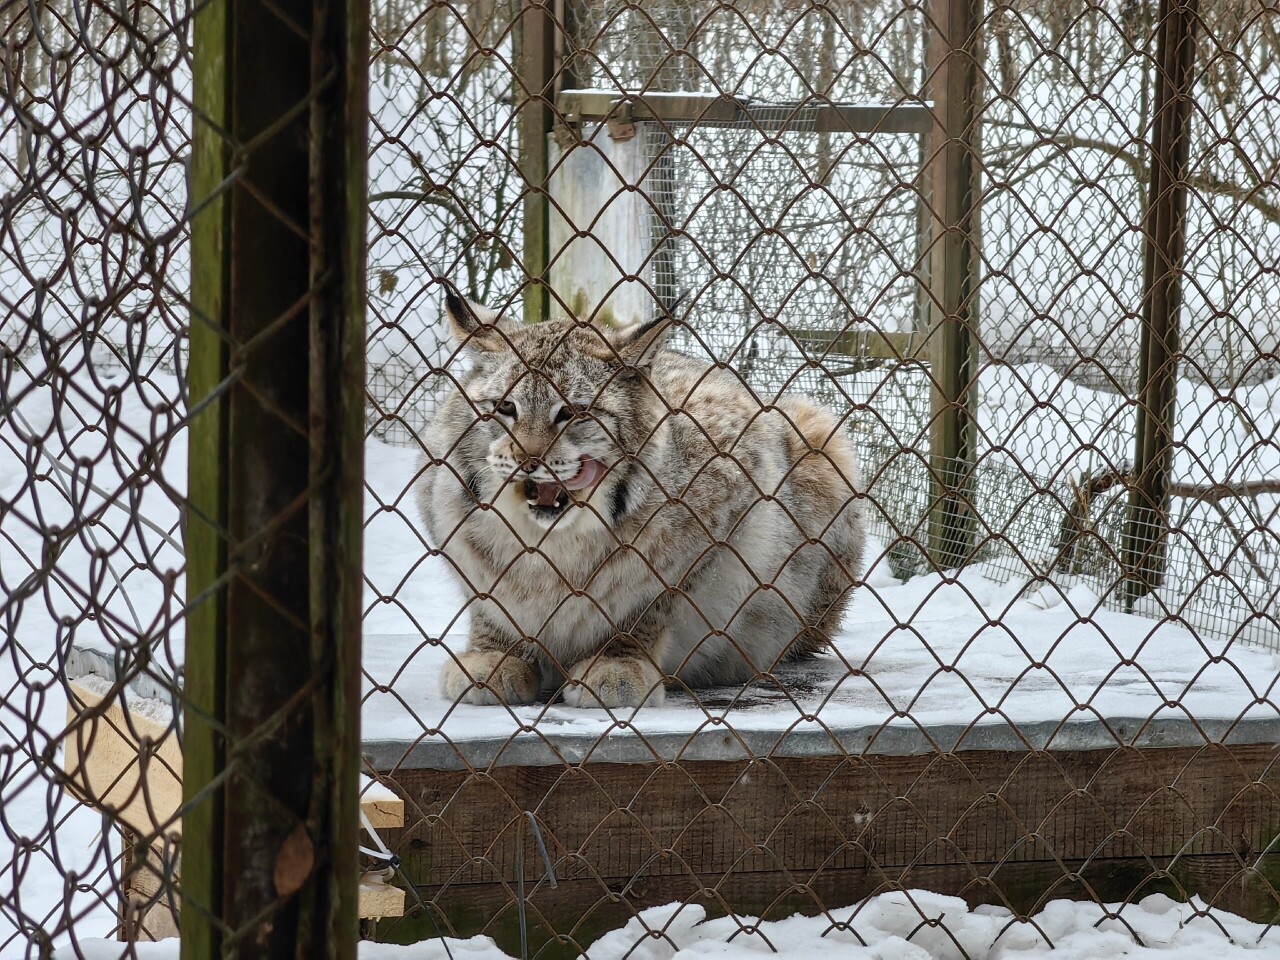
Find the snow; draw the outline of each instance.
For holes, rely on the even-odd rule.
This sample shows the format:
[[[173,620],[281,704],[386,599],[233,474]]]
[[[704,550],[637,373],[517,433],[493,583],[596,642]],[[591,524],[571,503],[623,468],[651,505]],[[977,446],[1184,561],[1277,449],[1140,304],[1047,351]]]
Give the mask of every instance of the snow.
[[[34,103],[40,123],[92,121],[66,168],[13,212],[14,244],[0,252],[0,284],[10,316],[0,340],[27,359],[5,374],[0,408],[0,551],[6,632],[0,649],[0,820],[15,849],[0,856],[0,903],[18,905],[48,930],[107,931],[115,920],[107,872],[116,844],[100,817],[51,788],[44,758],[58,762],[66,705],[58,670],[72,643],[104,650],[154,644],[159,673],[182,665],[182,557],[176,531],[186,452],[176,377],[159,367],[141,368],[142,331],[175,363],[181,341],[156,342],[183,326],[187,247],[179,234],[149,252],[115,228],[131,221],[158,236],[182,218],[189,72],[159,63],[140,71],[176,88],[163,103],[138,95],[101,114],[97,94]],[[365,731],[393,753],[415,744],[523,742],[541,733],[607,743],[688,735],[716,720],[752,736],[868,730],[870,749],[921,726],[977,729],[1105,720],[1120,740],[1164,720],[1276,719],[1275,656],[1197,627],[1222,614],[1208,579],[1190,573],[1212,613],[1168,604],[1195,628],[1109,610],[1096,582],[1067,576],[1047,586],[983,569],[898,581],[881,553],[832,656],[786,672],[785,685],[710,692],[702,707],[678,692],[662,708],[617,714],[542,704],[519,708],[454,706],[438,696],[434,677],[466,632],[467,615],[440,558],[429,556],[408,492],[416,466],[413,449],[368,442]],[[1109,176],[1105,158],[1076,151],[1036,172],[1034,152],[1001,172],[984,201],[983,339],[996,353],[1050,346],[1136,344],[1139,181]],[[515,190],[509,102],[493,86],[509,71],[509,34],[495,38],[494,69],[454,70],[470,49],[456,30],[433,55],[453,77],[431,75],[412,26],[375,60],[373,190],[427,190],[434,170],[486,229],[495,225],[493,196]],[[1191,201],[1184,341],[1201,363],[1230,380],[1277,344],[1274,311],[1280,275],[1255,253],[1274,248],[1280,229],[1227,198]],[[980,372],[980,428],[995,462],[1066,478],[1130,455],[1133,406],[1123,397],[1073,386],[1048,367],[989,365]],[[372,320],[369,360],[396,383],[443,359],[426,272],[460,275],[465,235],[454,212],[395,196],[374,200]],[[817,191],[794,203],[794,176],[809,177],[796,134],[785,135],[777,157],[742,164],[726,203],[795,206],[776,243],[761,242],[756,223],[736,239],[756,253],[688,254],[703,323],[720,290],[752,289],[726,341],[735,352],[760,319],[805,317],[810,301],[763,281],[797,269],[799,222],[824,206]],[[872,945],[811,920],[770,922],[727,941],[745,919],[700,921],[696,907],[649,910],[592,955],[637,943],[647,923],[691,954],[741,955],[785,942],[801,957],[838,943],[841,956],[913,957],[942,928],[917,930],[919,913],[887,894],[857,912],[857,931],[878,931]],[[1181,381],[1175,478],[1195,484],[1275,477],[1280,471],[1280,380],[1233,392]],[[1014,31],[1025,61],[1018,98],[991,110],[1034,112],[1042,127],[1129,143],[1135,116],[1107,105],[1132,101],[1143,63],[1123,37],[1103,45],[1116,56],[1064,94],[1036,37],[1046,27],[1028,16]],[[1036,921],[1064,957],[1229,955],[1216,922],[1152,898],[1121,912],[1145,945],[1093,905],[1049,904]],[[811,243],[825,278],[845,277],[835,324],[869,313],[885,329],[910,321],[915,288],[900,250],[877,253],[818,232]],[[715,77],[726,89],[778,99],[812,92],[793,67],[814,50],[817,5],[800,26],[770,17],[747,33],[727,7],[700,28],[704,38],[752,48],[740,77]],[[841,98],[893,100],[915,85],[914,20],[886,7],[874,49],[842,40]],[[872,248],[915,223],[907,170],[918,160],[910,138],[880,140],[868,156],[899,189],[881,214],[836,203],[840,231],[852,215]],[[980,957],[1039,956],[1034,926],[1014,925],[996,942],[1006,918],[928,894],[912,894]],[[1231,127],[1198,169],[1238,176],[1245,157],[1268,154],[1280,100],[1246,96],[1250,118],[1198,112],[1198,127]],[[1226,589],[1274,612],[1279,497],[1262,497],[1265,523],[1237,517],[1265,571],[1257,578],[1231,543]],[[496,301],[513,297],[520,270],[503,266],[502,252],[519,254],[516,219],[503,219],[478,271]],[[44,566],[56,529],[90,513],[98,522],[60,548],[40,591],[20,601],[16,587]],[[682,226],[703,242],[723,231],[723,210],[701,205]],[[59,363],[78,372],[47,382],[26,373],[59,337]],[[116,307],[81,351],[86,306],[105,297]],[[12,913],[0,907],[0,957],[23,955]],[[439,944],[415,948],[365,947],[366,957],[440,956]],[[1261,928],[1214,914],[1245,950]],[[732,150],[739,140],[702,131],[703,151]],[[393,52],[422,64],[409,84],[393,68]],[[631,956],[670,956],[670,942],[649,940]],[[455,954],[499,957],[490,944],[454,944]],[[853,255],[857,269],[834,268],[823,247]],[[131,705],[166,718],[170,705],[139,697]],[[107,263],[108,254],[142,279],[125,284]],[[154,163],[142,174],[128,160],[146,146]],[[1274,88],[1272,63],[1245,90]],[[759,57],[757,31],[784,29]],[[40,302],[31,280],[58,277]],[[881,191],[852,190],[879,211]],[[1185,535],[1192,553],[1211,547],[1200,535]],[[139,956],[170,956],[169,947],[139,947]],[[1082,18],[1069,33],[1085,35],[1097,22]],[[185,57],[181,44],[169,43],[164,57]],[[74,171],[99,171],[85,184]]]
[[[666,742],[682,745],[695,731],[722,732],[726,722],[745,743],[828,736],[845,748],[894,751],[926,726],[935,748],[945,726],[959,738],[989,728],[1066,744],[1075,725],[1101,724],[1115,742],[1127,741],[1165,721],[1193,718],[1208,732],[1242,719],[1276,720],[1276,657],[1266,650],[1163,621],[1114,612],[1083,579],[1029,585],[1025,578],[994,579],[977,567],[956,575],[928,574],[903,582],[891,574],[884,544],[873,545],[866,585],[859,589],[834,654],[785,671],[782,684],[703,692],[701,703],[676,690],[661,708],[614,712],[541,704],[510,708],[451,704],[438,695],[436,677],[443,659],[461,647],[468,623],[462,599],[424,540],[410,492],[418,467],[416,450],[371,440],[366,447],[365,741],[393,761],[412,749],[482,750],[554,738],[584,752]],[[182,664],[181,578],[168,587],[161,573],[180,570],[174,501],[184,490],[185,433],[171,426],[164,399],[178,393],[174,376],[156,368],[140,382],[105,367],[85,367],[59,387],[13,379],[14,415],[0,429],[0,495],[19,506],[0,519],[0,564],[9,583],[37,567],[47,527],[73,518],[69,489],[101,520],[87,535],[65,544],[47,592],[20,609],[16,647],[0,663],[0,683],[8,695],[0,737],[18,750],[0,785],[0,810],[12,835],[37,841],[0,883],[0,900],[16,885],[20,905],[50,930],[66,922],[83,934],[107,932],[113,923],[107,868],[115,842],[100,818],[49,787],[46,773],[21,757],[57,753],[66,700],[57,678],[58,652],[71,644],[103,650],[148,643],[156,652],[155,673],[173,672]],[[138,463],[155,423],[170,442],[161,470],[133,502],[110,494]],[[1030,456],[1034,434],[1056,456],[1069,456],[1072,438],[1033,405],[1011,443]],[[1039,369],[1008,372],[1055,395],[1085,420],[1095,400]],[[71,465],[71,479],[41,464],[33,481],[28,437],[66,437],[59,461]],[[689,951],[712,952],[722,920],[686,930]],[[93,416],[93,373],[105,386],[121,385],[110,415]],[[88,618],[76,584],[101,583],[98,599],[110,616]],[[7,915],[0,916],[0,958],[22,955]],[[152,569],[134,567],[111,549],[105,566],[97,550],[123,542]],[[1275,417],[1272,400],[1249,393],[1239,399],[1259,416]],[[77,870],[90,890],[68,890],[62,874]],[[1243,464],[1241,454],[1221,444],[1214,452],[1225,463]],[[118,462],[104,459],[107,430],[118,445]],[[61,394],[79,398],[77,415],[56,400]],[[168,705],[152,701],[159,717]]]
[[[1280,932],[1219,910],[1211,910],[1196,898],[1181,904],[1162,894],[1151,894],[1137,903],[1108,905],[1062,900],[1051,901],[1029,921],[1019,921],[1003,906],[980,906],[970,910],[962,899],[916,890],[880,894],[860,904],[815,917],[796,916],[769,922],[741,916],[709,919],[700,905],[672,904],[643,910],[624,926],[601,937],[582,954],[588,960],[691,960],[714,957],[730,960],[775,956],[784,960],[828,956],[852,960],[1109,960],[1116,958],[1166,960],[1280,959]],[[360,960],[511,960],[488,937],[428,941],[410,946],[361,943]],[[124,952],[119,942],[82,940],[77,951],[59,949],[53,960],[117,960]],[[137,960],[178,960],[177,940],[137,945]]]
[[[1018,598],[1021,582],[1001,584],[969,571],[954,579],[930,574],[902,584],[860,590],[832,655],[779,671],[782,686],[758,683],[743,689],[669,693],[665,706],[613,711],[540,704],[516,707],[456,705],[439,694],[435,680],[441,665],[463,638],[450,635],[445,644],[426,642],[417,634],[367,637],[364,739],[385,745],[373,753],[384,763],[425,740],[463,749],[476,741],[537,742],[551,734],[589,744],[593,738],[687,737],[715,722],[728,721],[737,735],[823,733],[849,748],[841,732],[857,730],[873,739],[887,732],[931,727],[1014,726],[1107,719],[1120,740],[1157,721],[1193,718],[1202,723],[1276,717],[1276,661],[1270,652],[1203,638],[1182,627],[1101,609],[1098,597],[1084,586],[1061,593],[1048,586],[1033,601]]]

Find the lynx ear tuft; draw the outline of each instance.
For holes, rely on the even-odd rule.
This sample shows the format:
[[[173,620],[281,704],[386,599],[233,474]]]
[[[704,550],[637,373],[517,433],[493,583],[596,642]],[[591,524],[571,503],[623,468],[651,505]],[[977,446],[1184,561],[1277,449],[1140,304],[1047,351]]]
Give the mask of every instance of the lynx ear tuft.
[[[502,320],[498,312],[465,297],[458,290],[449,280],[442,280],[445,291],[445,310],[451,333],[456,341],[465,347],[482,352],[497,352],[508,348],[508,341],[503,332],[510,330],[510,324]]]
[[[613,346],[619,358],[628,365],[636,367],[648,367],[665,344],[675,325],[675,318],[666,312],[653,319],[633,325],[622,330],[610,338]]]

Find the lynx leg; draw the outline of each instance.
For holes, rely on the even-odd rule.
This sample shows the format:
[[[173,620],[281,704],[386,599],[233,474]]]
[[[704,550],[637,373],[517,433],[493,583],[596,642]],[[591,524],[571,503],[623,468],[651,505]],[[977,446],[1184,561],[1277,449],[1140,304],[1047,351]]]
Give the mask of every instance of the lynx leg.
[[[658,666],[671,638],[665,624],[671,605],[668,598],[660,598],[650,609],[653,619],[633,626],[630,635],[619,635],[598,654],[586,658],[572,667],[566,682],[563,699],[571,706],[616,708],[621,707],[658,706],[665,701],[664,677]]]
[[[445,664],[440,676],[441,691],[450,700],[475,704],[521,704],[533,702],[539,694],[539,677],[531,665],[512,652],[481,650],[463,653]]]
[[[565,700],[570,706],[616,708],[661,705],[665,699],[662,675],[646,658],[599,656],[581,661],[572,668],[564,694]]]

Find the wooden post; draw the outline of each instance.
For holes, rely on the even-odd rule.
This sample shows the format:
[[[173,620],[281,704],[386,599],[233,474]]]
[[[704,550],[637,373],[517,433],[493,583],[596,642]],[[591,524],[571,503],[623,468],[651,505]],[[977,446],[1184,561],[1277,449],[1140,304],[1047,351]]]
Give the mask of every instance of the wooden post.
[[[361,574],[365,213],[367,128],[368,0],[280,0],[272,5],[212,0],[195,16],[195,119],[192,159],[192,322],[189,408],[192,412],[187,527],[189,608],[186,666],[182,943],[184,960],[288,956],[354,958],[356,938]]]
[[[1166,562],[1166,537],[1169,521],[1169,487],[1173,456],[1173,438],[1182,298],[1180,285],[1185,245],[1186,192],[1199,0],[1161,0],[1157,44],[1157,66],[1148,201],[1144,219],[1144,280],[1138,402],[1136,414],[1133,481],[1130,490],[1124,543],[1125,599],[1127,607],[1162,584]]]
[[[522,0],[523,5],[516,34],[518,40],[517,81],[513,92],[517,100],[519,144],[519,171],[523,181],[523,264],[526,276],[524,299],[524,319],[526,323],[540,322],[549,316],[548,273],[549,258],[548,138],[552,128],[555,69],[555,23],[551,0]]]
[[[979,255],[977,234],[980,167],[977,151],[980,86],[980,44],[981,0],[933,0],[929,6],[927,97],[932,100],[934,120],[929,147],[930,247],[931,440],[928,533],[930,555],[938,569],[954,568],[966,562],[973,547],[972,474],[976,440],[977,302]]]

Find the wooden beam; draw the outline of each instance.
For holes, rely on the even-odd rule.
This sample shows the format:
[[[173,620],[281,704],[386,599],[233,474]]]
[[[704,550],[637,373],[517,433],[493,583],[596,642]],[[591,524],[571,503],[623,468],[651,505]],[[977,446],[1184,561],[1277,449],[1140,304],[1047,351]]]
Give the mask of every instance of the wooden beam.
[[[690,92],[667,92],[648,90],[642,93],[621,95],[615,90],[589,89],[568,89],[558,97],[558,111],[568,123],[660,121],[667,124],[695,123],[701,125],[751,124],[763,131],[778,131],[803,118],[805,132],[875,134],[927,132],[933,125],[929,105],[910,103],[879,104],[869,103],[777,102],[757,103],[750,98]]]
[[[943,893],[992,898],[1029,912],[1056,895],[1078,894],[1119,900],[1157,889],[1184,897],[1194,893],[1259,917],[1280,905],[1270,844],[1280,827],[1280,772],[1272,743],[1253,745],[1063,751],[979,751],[913,756],[842,756],[651,764],[586,764],[545,767],[493,767],[480,771],[403,770],[389,774],[407,801],[407,827],[387,837],[428,904],[460,934],[514,935],[506,919],[522,871],[534,923],[546,903],[548,935],[573,935],[606,914],[611,924],[626,912],[688,896],[748,915],[808,896],[808,909],[846,906],[875,891],[922,884]],[[524,811],[534,811],[561,892],[552,892]],[[499,941],[509,952],[519,940]]]
[[[829,363],[834,358],[860,359],[894,363],[926,363],[932,354],[927,336],[923,333],[891,332],[869,329],[826,330],[805,328],[792,328],[788,331],[806,351],[820,357],[826,354]]]
[[[109,814],[124,829],[150,839],[181,833],[183,758],[171,707],[159,701],[147,701],[144,711],[126,710],[119,698],[105,696],[115,686],[102,678],[77,678],[68,682],[68,733],[63,766],[74,793],[88,804]]]
[[[195,533],[188,583],[186,830],[189,869],[184,887],[183,940],[187,960],[284,955],[353,959],[357,934],[357,801],[361,564],[368,0],[284,0],[266,5],[216,0],[198,13],[195,35],[196,141],[193,147],[193,272],[191,501],[186,528]]]
[[[71,788],[80,799],[109,816],[125,832],[127,859],[122,896],[127,929],[135,939],[153,940],[178,935],[179,878],[183,828],[183,758],[170,705],[164,702],[120,693],[117,685],[103,678],[89,676],[69,680],[68,724],[63,766]],[[404,827],[404,801],[386,785],[361,774],[358,780],[359,808],[372,827],[381,830]],[[405,890],[369,881],[360,883],[357,902],[360,919],[393,917],[403,914]],[[188,863],[198,869],[199,857],[188,857]]]
[[[226,744],[220,727],[225,711],[225,662],[227,538],[227,469],[228,461],[227,384],[230,350],[225,325],[230,295],[230,206],[228,190],[233,164],[228,133],[232,126],[230,96],[231,0],[211,0],[196,7],[193,16],[193,95],[190,187],[191,309],[187,379],[189,422],[187,499],[184,512],[187,603],[183,704],[184,804],[186,833],[209,854],[192,860],[185,877],[186,894],[203,909],[190,911],[181,931],[187,960],[210,960],[221,955],[220,937],[213,919],[222,913],[224,797],[218,777],[226,762]]]
[[[552,129],[555,73],[555,43],[556,27],[551,0],[521,0],[522,7],[516,29],[517,45],[517,81],[514,85],[519,139],[519,170],[523,183],[522,201],[524,288],[524,319],[526,323],[541,322],[549,317],[550,303],[548,281],[549,251],[549,135]]]

